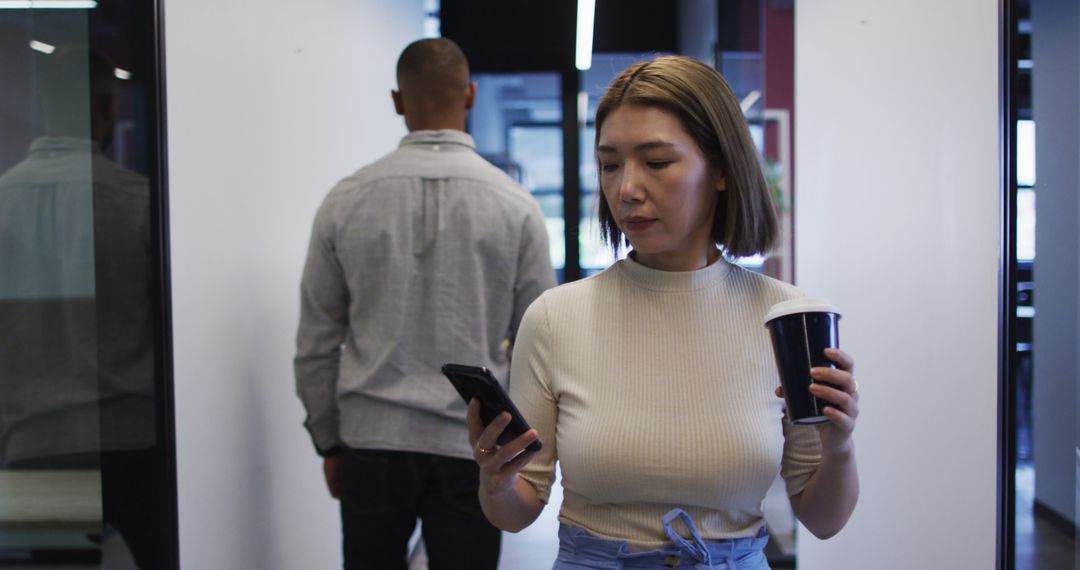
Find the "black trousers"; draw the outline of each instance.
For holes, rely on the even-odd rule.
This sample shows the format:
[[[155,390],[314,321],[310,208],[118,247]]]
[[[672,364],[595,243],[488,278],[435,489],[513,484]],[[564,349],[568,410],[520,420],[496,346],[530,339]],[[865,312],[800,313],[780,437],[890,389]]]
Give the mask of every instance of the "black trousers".
[[[114,526],[125,540],[140,570],[150,570],[164,566],[165,555],[159,518],[161,507],[157,484],[156,459],[157,449],[103,452],[101,456],[103,514],[105,522]]]
[[[419,517],[430,570],[495,570],[498,562],[501,532],[487,521],[480,508],[478,497],[479,468],[474,461],[419,453],[391,451],[346,449],[343,453],[340,499],[343,528],[345,569],[350,570],[405,570],[407,566],[407,544]]]

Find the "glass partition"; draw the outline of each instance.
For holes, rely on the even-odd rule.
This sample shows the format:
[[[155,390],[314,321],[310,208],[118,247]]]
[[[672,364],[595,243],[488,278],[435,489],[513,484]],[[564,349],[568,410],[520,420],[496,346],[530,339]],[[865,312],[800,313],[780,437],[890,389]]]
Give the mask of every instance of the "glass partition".
[[[513,177],[535,196],[544,214],[549,240],[551,260],[561,283],[566,262],[563,205],[563,185],[562,112],[560,98],[560,78],[558,73],[508,73],[504,74],[475,74],[474,79],[478,85],[476,105],[469,116],[469,130],[476,142],[478,152]]]
[[[41,567],[167,568],[175,565],[174,491],[165,381],[163,285],[161,250],[161,205],[157,45],[153,2],[60,2],[0,4],[0,273],[0,447],[0,566]]]
[[[1006,221],[1016,231],[1012,261],[1016,267],[1014,283],[1010,283],[1011,336],[1004,349],[1012,360],[1003,421],[1007,427],[1002,454],[1012,477],[1012,508],[1003,511],[1004,567],[1025,570],[1048,568],[1080,568],[1076,545],[1077,498],[1080,494],[1080,427],[1077,410],[1080,399],[1080,363],[1077,357],[1077,335],[1080,328],[1080,285],[1078,281],[1078,218],[1080,211],[1077,189],[1080,179],[1074,163],[1059,157],[1075,155],[1080,126],[1077,103],[1080,97],[1075,74],[1080,61],[1076,31],[1080,22],[1080,9],[1075,2],[1056,0],[1011,0],[1006,5],[1008,95],[1007,120],[1012,128],[1006,170],[1015,207]]]

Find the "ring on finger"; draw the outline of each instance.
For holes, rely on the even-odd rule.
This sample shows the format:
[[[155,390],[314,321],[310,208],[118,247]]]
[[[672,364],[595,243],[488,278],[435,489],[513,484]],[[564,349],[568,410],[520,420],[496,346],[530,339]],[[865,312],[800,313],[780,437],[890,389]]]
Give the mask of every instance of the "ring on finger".
[[[476,451],[482,454],[488,454],[492,453],[496,450],[492,448],[491,449],[482,447],[483,446],[477,446]]]

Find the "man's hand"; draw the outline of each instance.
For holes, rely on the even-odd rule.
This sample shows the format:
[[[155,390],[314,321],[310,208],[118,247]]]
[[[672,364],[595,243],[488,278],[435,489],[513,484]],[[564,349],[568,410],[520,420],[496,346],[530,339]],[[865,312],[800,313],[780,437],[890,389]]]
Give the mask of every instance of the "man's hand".
[[[324,457],[324,462],[323,466],[325,478],[330,495],[337,500],[339,495],[341,476],[341,455],[334,456]]]

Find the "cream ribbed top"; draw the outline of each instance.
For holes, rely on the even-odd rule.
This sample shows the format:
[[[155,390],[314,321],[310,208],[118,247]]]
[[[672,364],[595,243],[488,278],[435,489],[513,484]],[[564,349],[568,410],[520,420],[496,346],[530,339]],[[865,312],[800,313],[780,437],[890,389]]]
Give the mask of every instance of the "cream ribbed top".
[[[663,272],[627,259],[590,278],[549,290],[530,306],[522,321],[512,359],[511,396],[525,417],[539,433],[544,449],[522,472],[546,503],[559,460],[565,496],[559,520],[603,538],[626,540],[637,546],[656,547],[668,542],[660,520],[671,508],[680,507],[689,512],[705,539],[751,536],[764,524],[761,503],[778,472],[782,472],[789,495],[800,492],[820,462],[820,443],[815,426],[795,426],[783,420],[783,401],[772,392],[780,382],[763,318],[771,304],[803,295],[795,287],[720,261],[693,272]]]

